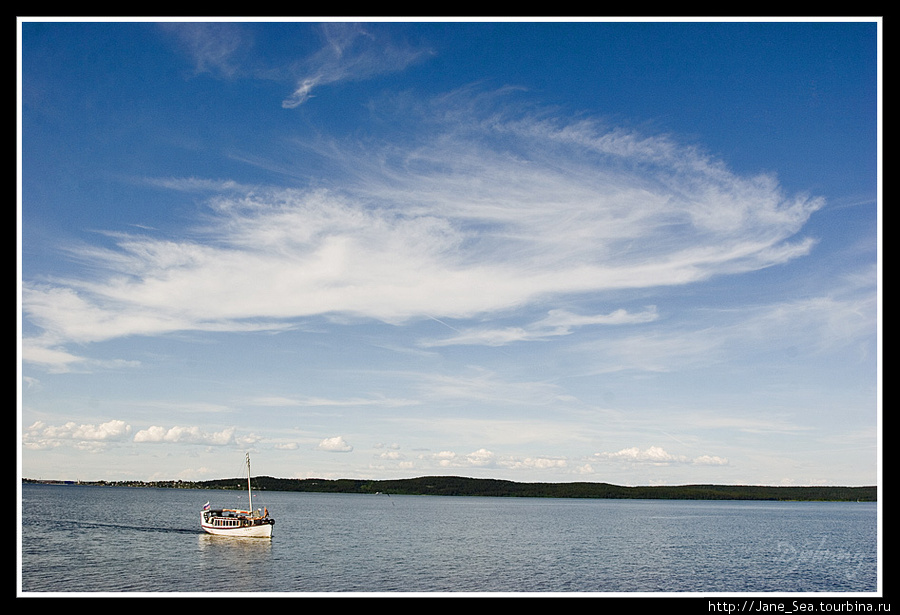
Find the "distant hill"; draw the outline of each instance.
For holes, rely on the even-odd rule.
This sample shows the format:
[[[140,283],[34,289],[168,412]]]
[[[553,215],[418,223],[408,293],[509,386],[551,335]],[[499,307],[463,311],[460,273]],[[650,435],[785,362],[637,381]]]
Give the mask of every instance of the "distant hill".
[[[627,487],[603,483],[582,482],[562,483],[521,483],[504,480],[470,478],[454,476],[430,476],[398,480],[320,479],[289,479],[261,476],[253,479],[254,488],[261,490],[342,493],[382,493],[389,494],[514,497],[641,499],[738,500],[877,501],[877,487],[807,486],[799,487],[718,485],[648,486]],[[199,488],[244,488],[246,483],[239,479],[222,479],[197,483]]]
[[[255,490],[332,493],[459,496],[577,498],[632,499],[730,500],[817,501],[877,501],[877,487],[813,486],[758,486],[704,484],[673,486],[643,486],[629,487],[603,483],[582,482],[560,483],[522,483],[504,480],[471,478],[454,476],[430,476],[406,479],[386,480],[339,479],[292,479],[262,476],[251,479]],[[102,481],[77,483],[108,486],[207,489],[246,489],[246,478],[229,478],[204,481]],[[23,482],[34,482],[64,484],[58,481],[24,479]]]

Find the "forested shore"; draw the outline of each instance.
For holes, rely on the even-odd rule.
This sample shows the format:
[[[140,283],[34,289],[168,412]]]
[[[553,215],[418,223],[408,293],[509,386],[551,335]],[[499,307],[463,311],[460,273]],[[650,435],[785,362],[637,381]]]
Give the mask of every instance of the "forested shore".
[[[389,480],[343,479],[294,479],[260,476],[252,479],[253,488],[258,490],[331,493],[407,495],[578,498],[625,499],[738,500],[809,501],[877,501],[877,486],[775,486],[702,484],[667,486],[622,486],[605,483],[583,482],[555,483],[526,483],[493,479],[485,479],[450,476],[434,476]],[[63,481],[24,479],[26,483],[75,484],[109,486],[204,489],[246,489],[246,478],[228,478],[203,481]]]

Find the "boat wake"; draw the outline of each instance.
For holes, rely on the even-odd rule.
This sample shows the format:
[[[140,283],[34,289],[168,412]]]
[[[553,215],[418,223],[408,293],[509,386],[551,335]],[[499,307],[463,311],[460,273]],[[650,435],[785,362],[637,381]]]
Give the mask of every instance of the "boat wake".
[[[142,532],[174,534],[191,534],[195,535],[199,532],[194,528],[171,528],[156,526],[148,526],[128,525],[117,523],[91,522],[80,522],[76,524],[72,523],[71,525],[82,529],[89,528],[105,529],[109,528]]]

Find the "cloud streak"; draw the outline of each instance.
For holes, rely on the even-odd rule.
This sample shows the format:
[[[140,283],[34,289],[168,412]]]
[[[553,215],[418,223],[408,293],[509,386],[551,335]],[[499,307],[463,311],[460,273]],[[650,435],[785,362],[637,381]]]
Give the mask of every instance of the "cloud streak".
[[[525,327],[487,328],[471,328],[460,331],[453,337],[422,342],[423,346],[481,345],[500,346],[515,342],[544,340],[571,334],[575,328],[593,325],[620,325],[652,322],[658,318],[655,305],[642,312],[632,314],[621,308],[609,314],[587,315],[579,315],[563,310],[551,310],[546,318]]]
[[[400,71],[429,54],[421,50],[398,46],[392,42],[381,40],[377,33],[360,24],[333,23],[321,25],[320,30],[325,43],[318,53],[305,63],[305,72],[299,80],[293,93],[282,102],[282,107],[292,109],[304,104],[314,95],[313,91],[321,87],[340,82],[365,80],[383,74]]]
[[[440,137],[370,149],[365,157],[345,148],[340,156],[354,172],[341,177],[341,188],[308,190],[241,186],[231,182],[167,180],[169,188],[208,191],[206,223],[181,237],[161,238],[151,234],[111,234],[115,248],[72,248],[72,252],[100,274],[93,278],[30,281],[23,283],[23,307],[29,321],[42,331],[26,339],[24,359],[62,366],[75,362],[66,345],[178,331],[244,331],[283,330],[302,317],[345,314],[395,323],[424,318],[469,318],[581,293],[678,285],[776,265],[809,253],[814,240],[796,236],[809,216],[823,204],[819,198],[786,197],[769,177],[737,177],[717,163],[664,139],[602,131],[593,123],[564,125],[528,118],[505,119],[494,115],[491,121],[471,117],[465,131],[446,124]],[[500,344],[565,335],[574,327],[650,322],[657,317],[651,307],[645,311],[579,315],[560,310],[550,311],[544,320],[519,329],[467,329],[458,336],[430,344]]]
[[[249,38],[245,29],[238,24],[219,22],[197,22],[193,23],[163,23],[158,26],[177,40],[181,47],[193,63],[196,74],[209,72],[226,77],[232,77],[241,72],[240,52],[249,45]]]

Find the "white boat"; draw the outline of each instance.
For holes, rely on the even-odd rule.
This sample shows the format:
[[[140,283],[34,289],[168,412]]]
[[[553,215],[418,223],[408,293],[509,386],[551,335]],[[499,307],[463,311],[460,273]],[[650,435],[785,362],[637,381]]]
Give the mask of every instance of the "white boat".
[[[214,535],[238,537],[255,537],[268,538],[272,536],[275,520],[268,516],[267,508],[262,511],[258,509],[253,510],[250,477],[250,458],[248,453],[246,457],[248,494],[250,510],[226,509],[211,509],[208,501],[204,507],[201,513],[201,528],[206,532]]]

